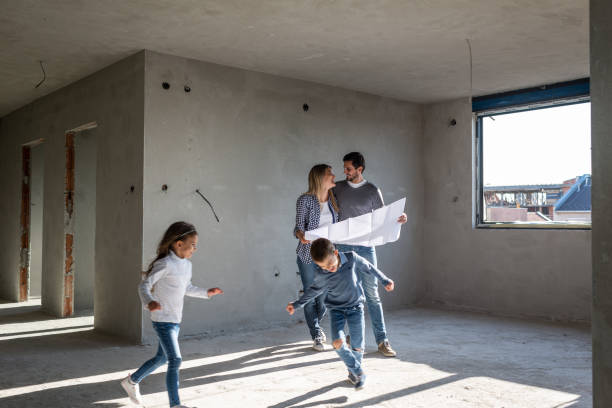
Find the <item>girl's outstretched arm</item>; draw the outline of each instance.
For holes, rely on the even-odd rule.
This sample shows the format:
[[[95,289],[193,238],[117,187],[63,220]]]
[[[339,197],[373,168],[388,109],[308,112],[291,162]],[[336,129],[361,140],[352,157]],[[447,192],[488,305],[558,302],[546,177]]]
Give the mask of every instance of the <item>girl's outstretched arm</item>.
[[[208,299],[214,296],[223,293],[223,290],[217,287],[208,289],[201,288],[191,284],[191,281],[186,289],[186,296]]]
[[[224,293],[222,289],[215,287],[216,288],[212,288],[208,289],[207,294],[209,298],[216,295]]]

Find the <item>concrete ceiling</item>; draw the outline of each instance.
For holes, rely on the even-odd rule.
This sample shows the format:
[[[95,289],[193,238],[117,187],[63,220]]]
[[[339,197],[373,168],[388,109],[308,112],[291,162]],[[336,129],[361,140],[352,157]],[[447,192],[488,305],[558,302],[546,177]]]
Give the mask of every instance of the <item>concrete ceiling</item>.
[[[144,49],[317,82],[420,103],[426,103],[470,95],[467,37],[471,40],[473,51],[473,93],[477,95],[585,77],[589,74],[588,0],[280,0],[131,0],[127,1],[93,0],[0,0],[0,117],[32,101],[134,53]],[[38,60],[44,61],[48,79],[37,90],[33,87],[43,78]]]

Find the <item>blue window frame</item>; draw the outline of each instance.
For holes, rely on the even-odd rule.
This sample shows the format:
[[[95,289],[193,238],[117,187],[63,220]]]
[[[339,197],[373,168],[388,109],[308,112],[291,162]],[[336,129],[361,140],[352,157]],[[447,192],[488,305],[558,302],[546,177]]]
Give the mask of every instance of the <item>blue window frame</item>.
[[[552,207],[540,207],[539,214],[544,222],[528,222],[496,221],[492,219],[487,219],[487,197],[491,195],[490,187],[485,187],[483,180],[483,140],[485,127],[483,121],[487,118],[495,119],[497,116],[567,105],[589,102],[589,78],[542,86],[473,98],[472,109],[475,122],[475,160],[474,167],[475,171],[474,218],[475,227],[484,228],[557,228],[586,229],[590,228],[590,222],[566,222],[550,220],[550,222],[545,221],[549,215],[549,211]],[[537,198],[537,194],[542,193],[552,201],[557,197],[563,194],[560,186],[542,185],[528,185],[534,192],[523,192]],[[498,186],[500,191],[498,196],[504,197],[504,188],[517,191],[525,186]],[[590,173],[587,178],[576,179],[590,188]],[[533,208],[529,208],[529,212],[536,212]]]

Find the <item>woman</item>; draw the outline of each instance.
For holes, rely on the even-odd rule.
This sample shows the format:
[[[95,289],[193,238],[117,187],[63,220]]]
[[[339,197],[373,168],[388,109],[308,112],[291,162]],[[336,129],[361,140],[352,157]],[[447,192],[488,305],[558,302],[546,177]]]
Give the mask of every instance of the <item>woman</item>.
[[[315,267],[310,254],[310,241],[305,239],[305,232],[330,224],[338,222],[338,207],[331,189],[335,186],[334,175],[329,164],[317,164],[310,170],[308,178],[308,191],[298,197],[296,205],[296,224],[294,230],[294,234],[299,241],[296,251],[297,255],[297,263],[302,282],[303,288],[307,288],[313,283],[315,275]],[[313,349],[317,351],[323,351],[326,337],[319,324],[325,314],[326,310],[323,300],[326,294],[322,294],[304,306],[304,314],[313,342]]]

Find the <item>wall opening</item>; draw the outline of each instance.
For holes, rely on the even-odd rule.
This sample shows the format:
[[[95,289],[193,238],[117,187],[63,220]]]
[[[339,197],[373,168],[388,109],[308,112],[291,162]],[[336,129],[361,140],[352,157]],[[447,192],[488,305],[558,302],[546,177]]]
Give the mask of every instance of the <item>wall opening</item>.
[[[19,301],[23,302],[41,296],[42,276],[42,266],[43,224],[42,220],[43,212],[44,157],[44,148],[43,139],[38,139],[22,146],[21,154],[22,158],[22,170],[21,175],[22,183],[21,192],[20,237],[19,293]]]
[[[73,131],[66,133],[66,162],[64,224],[64,281],[63,316],[70,316],[76,313],[80,314],[89,311],[93,311],[94,303],[96,211],[97,142],[95,124],[91,124]]]
[[[30,203],[30,255],[30,269],[29,290],[28,297],[31,298],[41,297],[42,291],[42,264],[43,242],[43,215],[44,201],[43,197],[44,183],[45,145],[43,142],[31,147],[31,179],[30,192],[31,196]]]

